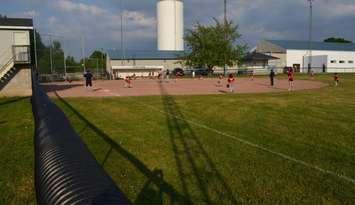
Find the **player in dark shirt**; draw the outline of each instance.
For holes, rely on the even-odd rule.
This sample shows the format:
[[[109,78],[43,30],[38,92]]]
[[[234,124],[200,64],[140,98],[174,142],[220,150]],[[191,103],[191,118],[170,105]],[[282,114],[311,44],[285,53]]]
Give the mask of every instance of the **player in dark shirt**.
[[[273,86],[274,86],[274,81],[275,73],[273,69],[271,69],[271,71],[269,75],[270,79],[270,85]]]
[[[92,87],[92,80],[93,76],[90,71],[91,70],[87,70],[85,74],[84,75],[86,82],[86,88],[91,87]]]

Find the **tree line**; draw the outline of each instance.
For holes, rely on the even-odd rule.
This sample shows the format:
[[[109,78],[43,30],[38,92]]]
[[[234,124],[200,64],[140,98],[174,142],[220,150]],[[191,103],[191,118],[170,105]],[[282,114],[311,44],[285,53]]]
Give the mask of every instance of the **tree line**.
[[[97,68],[101,71],[106,69],[106,55],[100,51],[96,50],[91,53],[89,57],[82,58],[77,61],[74,56],[70,55],[65,55],[65,54],[61,44],[59,41],[55,40],[50,45],[46,45],[43,43],[41,35],[36,30],[36,46],[38,67],[40,74],[60,73],[64,73],[66,68],[66,73],[83,72],[84,70],[84,61],[85,63],[85,68],[93,70]],[[64,55],[66,60],[64,62]]]

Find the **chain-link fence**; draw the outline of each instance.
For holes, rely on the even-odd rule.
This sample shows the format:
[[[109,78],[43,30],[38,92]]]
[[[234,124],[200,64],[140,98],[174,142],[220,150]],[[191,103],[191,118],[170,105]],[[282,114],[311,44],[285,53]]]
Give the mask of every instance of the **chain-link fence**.
[[[105,77],[104,71],[105,71],[105,58],[103,52],[97,51],[93,52],[88,58],[83,48],[82,37],[75,39],[55,34],[37,33],[36,42],[36,48],[35,50],[37,58],[37,66],[39,75],[39,79],[41,82],[62,81],[69,80],[67,81],[79,80],[83,80],[83,73],[90,69],[96,79],[101,79]]]

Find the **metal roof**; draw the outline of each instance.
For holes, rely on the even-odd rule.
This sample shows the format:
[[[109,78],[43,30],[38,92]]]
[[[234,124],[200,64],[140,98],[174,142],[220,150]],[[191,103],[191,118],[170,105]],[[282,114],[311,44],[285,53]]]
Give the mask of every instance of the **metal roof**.
[[[184,51],[158,51],[154,50],[148,51],[126,50],[124,53],[124,59],[135,60],[174,60],[184,55]],[[120,50],[111,49],[106,51],[109,57],[113,60],[121,60],[123,57],[121,50]]]
[[[322,50],[341,51],[355,51],[355,44],[353,43],[338,43],[318,42],[312,42],[312,50]],[[285,49],[296,50],[308,50],[309,48],[309,42],[307,41],[303,41],[283,40],[265,40],[269,42]]]
[[[249,53],[247,54],[245,59],[248,61],[259,60],[271,60],[280,59],[278,58],[273,56],[262,54],[264,53],[253,52],[251,53]]]
[[[0,18],[0,26],[4,26],[19,27],[33,27],[33,21],[32,19],[24,18],[11,18],[4,17]]]

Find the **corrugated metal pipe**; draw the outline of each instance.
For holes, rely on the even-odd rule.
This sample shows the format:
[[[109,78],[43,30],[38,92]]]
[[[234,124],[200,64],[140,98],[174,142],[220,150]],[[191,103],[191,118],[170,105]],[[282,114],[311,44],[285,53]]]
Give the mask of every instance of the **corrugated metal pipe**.
[[[33,113],[35,120],[35,179],[37,202],[39,205],[70,204],[78,204],[111,205],[130,204],[129,201],[115,183],[98,163],[72,127],[62,110],[53,103],[42,89],[36,83],[33,79],[33,92],[32,101]]]

